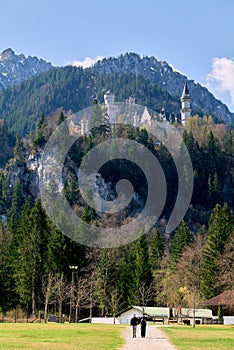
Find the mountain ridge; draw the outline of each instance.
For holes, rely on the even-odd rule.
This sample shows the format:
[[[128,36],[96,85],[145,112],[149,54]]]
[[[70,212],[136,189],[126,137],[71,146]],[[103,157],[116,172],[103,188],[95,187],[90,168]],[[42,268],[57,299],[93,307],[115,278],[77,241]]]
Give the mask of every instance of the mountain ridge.
[[[9,88],[3,88],[0,92],[0,116],[7,121],[10,129],[23,135],[35,129],[42,113],[49,117],[59,109],[69,113],[73,113],[90,106],[96,97],[102,104],[105,91],[110,90],[116,95],[116,101],[124,102],[130,97],[135,97],[135,103],[147,106],[159,113],[163,107],[167,113],[179,116],[181,105],[180,99],[185,81],[187,81],[191,99],[192,115],[211,115],[215,121],[234,125],[234,114],[230,112],[225,104],[218,100],[204,87],[176,71],[166,61],[159,61],[154,57],[143,56],[133,53],[127,53],[116,57],[103,58],[91,67],[86,68],[70,66],[56,67],[46,63],[45,70],[40,73],[32,75],[19,84],[20,78],[10,82],[14,85]],[[39,59],[30,57],[26,58],[23,54],[15,55],[13,50],[7,49],[0,56],[0,62],[12,60],[23,61],[29,59],[40,63]]]
[[[18,55],[10,48],[4,50],[0,55],[0,89],[5,88],[9,88],[17,84],[19,84],[28,79],[41,73],[53,68],[52,64],[36,57],[29,56],[27,57],[23,54]]]
[[[173,68],[165,61],[159,61],[153,56],[144,56],[142,57],[138,54],[130,52],[130,53],[123,54],[117,57],[110,57],[97,62],[92,68],[102,73],[111,73],[130,72],[136,74],[140,74],[152,83],[156,83],[168,91],[170,95],[180,98],[185,81],[187,81],[188,86],[191,98],[191,106],[193,114],[201,114],[208,115],[213,113],[213,116],[219,119],[218,115],[222,114],[221,118],[227,123],[234,123],[234,113],[230,112],[227,106],[223,102],[219,100],[205,87],[191,79],[189,79],[183,74],[177,71]],[[213,111],[210,107],[211,103],[213,106]]]

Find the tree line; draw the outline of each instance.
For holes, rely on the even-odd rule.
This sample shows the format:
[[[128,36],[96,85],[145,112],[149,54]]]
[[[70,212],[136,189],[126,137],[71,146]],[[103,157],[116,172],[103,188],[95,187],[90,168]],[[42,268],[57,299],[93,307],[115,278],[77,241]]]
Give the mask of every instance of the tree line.
[[[233,215],[227,205],[222,206],[217,203],[211,214],[207,230],[192,232],[183,220],[168,243],[160,229],[154,229],[146,235],[140,236],[137,240],[126,246],[109,249],[98,249],[82,246],[66,237],[51,223],[42,207],[39,199],[33,204],[28,201],[21,206],[20,214],[16,208],[20,204],[16,189],[15,191],[8,225],[1,224],[0,231],[1,261],[0,280],[1,284],[0,295],[0,308],[3,313],[19,307],[25,314],[34,318],[39,317],[39,311],[43,313],[46,320],[48,312],[60,315],[65,314],[76,320],[84,316],[101,315],[114,315],[124,307],[131,305],[150,305],[184,307],[197,307],[205,300],[225,290],[232,289],[234,284],[233,273],[234,263],[233,246],[234,242],[233,221]]]

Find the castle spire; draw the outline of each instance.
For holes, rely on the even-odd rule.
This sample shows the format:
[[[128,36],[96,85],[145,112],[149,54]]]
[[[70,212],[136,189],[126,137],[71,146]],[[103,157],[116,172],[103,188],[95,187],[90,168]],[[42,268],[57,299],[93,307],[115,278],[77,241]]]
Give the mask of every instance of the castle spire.
[[[191,112],[190,103],[191,101],[187,84],[187,80],[186,79],[184,86],[181,98],[181,107],[180,111],[181,115],[181,121],[184,126],[187,118],[191,116]]]
[[[187,80],[186,79],[184,86],[182,95],[189,95],[189,92],[187,84]]]

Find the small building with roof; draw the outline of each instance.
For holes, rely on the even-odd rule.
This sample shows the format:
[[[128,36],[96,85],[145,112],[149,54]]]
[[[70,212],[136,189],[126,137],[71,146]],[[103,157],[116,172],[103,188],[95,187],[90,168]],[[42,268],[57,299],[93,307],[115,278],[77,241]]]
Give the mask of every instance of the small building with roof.
[[[204,305],[209,306],[212,310],[214,315],[217,315],[218,311],[218,305],[222,305],[223,312],[224,318],[224,324],[234,324],[234,290],[227,290],[218,295],[213,297],[209,299],[204,302]]]
[[[207,324],[212,323],[213,316],[212,315],[212,310],[208,309],[199,309],[179,308],[159,307],[129,306],[116,314],[115,317],[98,317],[92,318],[91,322],[93,323],[126,324],[130,324],[131,319],[134,314],[139,318],[146,317],[147,321],[156,322],[160,322],[165,323],[174,322],[188,324],[192,324],[195,317],[195,324]]]
[[[187,308],[173,308],[172,311],[172,315],[174,320],[177,320],[178,323],[191,324],[193,324],[195,318],[195,324],[207,324],[211,323],[213,318],[212,311],[213,310],[207,309],[201,309],[195,308],[197,309]]]
[[[139,306],[131,306],[123,310],[116,315],[119,324],[130,324],[130,321],[135,313],[136,317],[140,318],[144,316],[145,317],[149,320],[156,321],[168,322],[169,318],[169,308],[167,307],[151,307],[145,306],[147,307]]]

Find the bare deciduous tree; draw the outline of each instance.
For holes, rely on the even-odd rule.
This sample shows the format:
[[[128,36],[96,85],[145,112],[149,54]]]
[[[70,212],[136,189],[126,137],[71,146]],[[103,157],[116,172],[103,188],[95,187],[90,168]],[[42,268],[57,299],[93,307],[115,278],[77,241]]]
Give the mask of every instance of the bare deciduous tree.
[[[71,289],[69,284],[65,278],[63,272],[60,276],[56,276],[55,281],[55,285],[54,289],[56,302],[58,303],[59,313],[60,321],[61,323],[62,317],[62,307],[64,302],[67,301],[70,296]]]
[[[44,297],[44,320],[45,324],[47,322],[48,314],[48,306],[51,304],[55,303],[55,294],[54,296],[55,288],[55,278],[52,272],[50,271],[47,276],[47,277],[46,281],[44,278],[42,281],[42,293]]]
[[[121,310],[125,305],[126,307],[125,303],[121,302],[122,298],[122,296],[118,291],[117,287],[110,289],[110,295],[108,299],[108,305],[113,315],[114,319],[114,325],[115,323],[115,319],[117,312]]]
[[[90,275],[89,282],[88,287],[89,285],[89,292],[88,294],[89,298],[89,302],[90,314],[89,316],[91,321],[92,317],[93,307],[95,304],[95,277],[96,279],[95,274],[95,272],[92,272]]]
[[[89,279],[86,275],[86,277],[79,277],[77,281],[74,285],[74,296],[75,316],[75,322],[77,322],[80,317],[80,307],[81,307],[89,302]]]
[[[195,327],[195,314],[196,308],[200,306],[202,301],[201,288],[202,259],[202,255],[204,244],[204,239],[201,235],[197,235],[193,243],[186,247],[177,265],[177,271],[178,279],[181,283],[179,291],[181,293],[182,299],[187,305],[186,306],[193,308],[193,327]]]
[[[177,274],[175,268],[172,269],[170,265],[169,255],[167,253],[163,258],[159,268],[154,272],[155,299],[156,303],[159,305],[166,305],[171,307],[173,306],[177,306],[179,302],[179,296],[178,292],[180,285]]]
[[[145,310],[145,308],[149,302],[149,301],[153,300],[155,295],[155,291],[153,282],[149,285],[148,286],[146,282],[142,282],[144,283],[141,283],[137,291],[136,292],[136,298],[138,302],[139,306],[140,304]],[[144,310],[143,311],[144,313]]]

